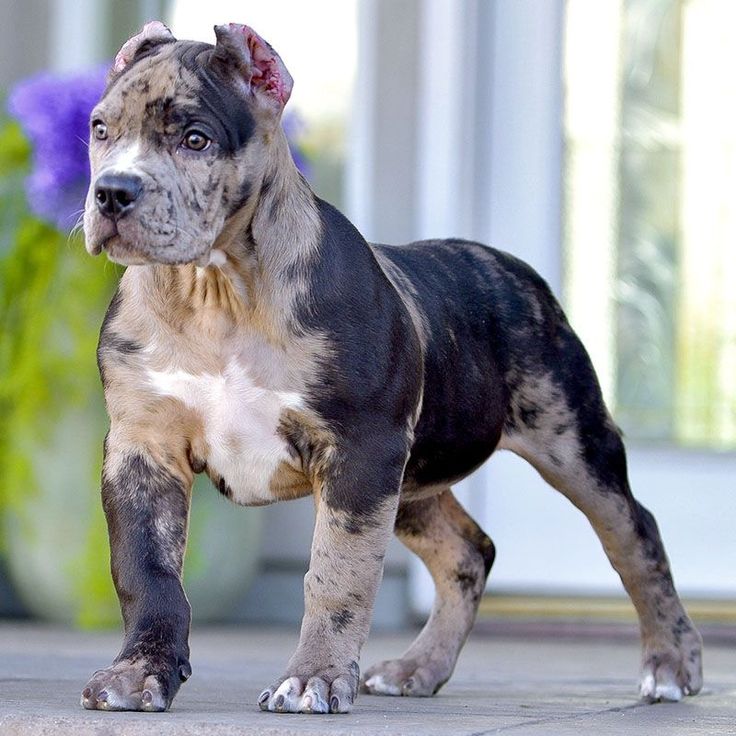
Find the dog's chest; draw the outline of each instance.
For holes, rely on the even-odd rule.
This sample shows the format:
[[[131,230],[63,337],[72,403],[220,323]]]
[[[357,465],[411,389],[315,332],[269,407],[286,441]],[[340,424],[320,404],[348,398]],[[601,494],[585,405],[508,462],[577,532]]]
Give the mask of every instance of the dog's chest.
[[[201,452],[209,473],[213,479],[222,479],[232,500],[245,505],[268,503],[275,500],[272,490],[272,483],[279,466],[290,461],[287,443],[278,431],[283,412],[288,409],[299,409],[303,402],[299,393],[269,388],[258,384],[250,377],[247,365],[233,359],[218,373],[191,373],[181,370],[162,371],[148,370],[148,376],[151,386],[158,395],[175,398],[195,414],[202,432]]]

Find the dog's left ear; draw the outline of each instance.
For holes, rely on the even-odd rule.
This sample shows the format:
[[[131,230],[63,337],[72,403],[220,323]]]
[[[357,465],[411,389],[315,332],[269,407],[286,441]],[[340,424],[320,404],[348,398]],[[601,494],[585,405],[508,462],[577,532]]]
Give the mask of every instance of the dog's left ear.
[[[126,41],[117,54],[109,74],[108,81],[116,77],[126,69],[136,57],[161,44],[175,42],[175,38],[169,29],[161,21],[152,21],[145,24],[140,32]]]
[[[248,26],[233,23],[214,27],[217,40],[215,48],[215,59],[223,64],[235,74],[236,78],[243,82],[247,91],[262,107],[279,116],[290,96],[293,86],[293,80],[280,57],[267,42]]]

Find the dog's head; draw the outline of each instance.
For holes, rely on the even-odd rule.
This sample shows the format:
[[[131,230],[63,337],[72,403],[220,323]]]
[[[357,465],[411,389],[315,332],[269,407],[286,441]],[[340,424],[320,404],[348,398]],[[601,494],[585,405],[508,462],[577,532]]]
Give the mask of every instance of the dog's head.
[[[216,45],[176,40],[163,24],[153,21],[121,48],[111,70],[106,91],[91,115],[90,142],[91,183],[85,206],[84,223],[87,250],[94,255],[104,250],[112,260],[126,264],[203,262],[229,219],[242,208],[262,180],[267,148],[278,129],[281,113],[291,93],[292,79],[276,52],[248,26],[232,24],[215,27]]]

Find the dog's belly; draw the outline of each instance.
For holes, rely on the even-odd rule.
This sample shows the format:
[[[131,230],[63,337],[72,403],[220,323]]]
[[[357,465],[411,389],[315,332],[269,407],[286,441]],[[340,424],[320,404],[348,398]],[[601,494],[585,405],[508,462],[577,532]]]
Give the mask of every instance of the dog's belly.
[[[284,409],[297,409],[303,404],[299,394],[264,388],[255,384],[249,377],[244,367],[232,360],[220,374],[193,374],[182,371],[148,371],[150,383],[158,395],[176,398],[196,414],[202,427],[201,448],[202,459],[207,465],[208,474],[214,479],[222,479],[228,496],[237,503],[245,505],[258,505],[272,502],[278,499],[279,470],[292,461],[286,441],[278,432],[280,418]]]

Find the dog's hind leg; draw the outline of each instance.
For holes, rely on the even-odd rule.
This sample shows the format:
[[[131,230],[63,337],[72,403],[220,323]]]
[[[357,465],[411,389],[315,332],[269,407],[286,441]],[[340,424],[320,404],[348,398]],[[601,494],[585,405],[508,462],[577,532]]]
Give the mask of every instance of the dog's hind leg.
[[[523,375],[512,391],[511,409],[500,445],[527,459],[552,486],[561,492],[586,515],[600,539],[610,562],[619,575],[638,613],[643,647],[640,695],[647,701],[677,701],[685,694],[696,694],[702,686],[701,639],[686,613],[675,589],[668,561],[654,517],[634,499],[628,483],[625,450],[618,430],[606,410],[588,357],[571,331],[562,333],[564,352],[546,371]]]
[[[401,658],[382,662],[369,668],[363,678],[363,690],[373,694],[431,696],[450,678],[460,651],[474,622],[478,606],[495,554],[494,545],[447,489],[439,495],[420,500],[405,502],[400,506],[394,530],[404,544],[424,561],[432,575],[436,588],[436,597],[431,614],[423,630]]]

